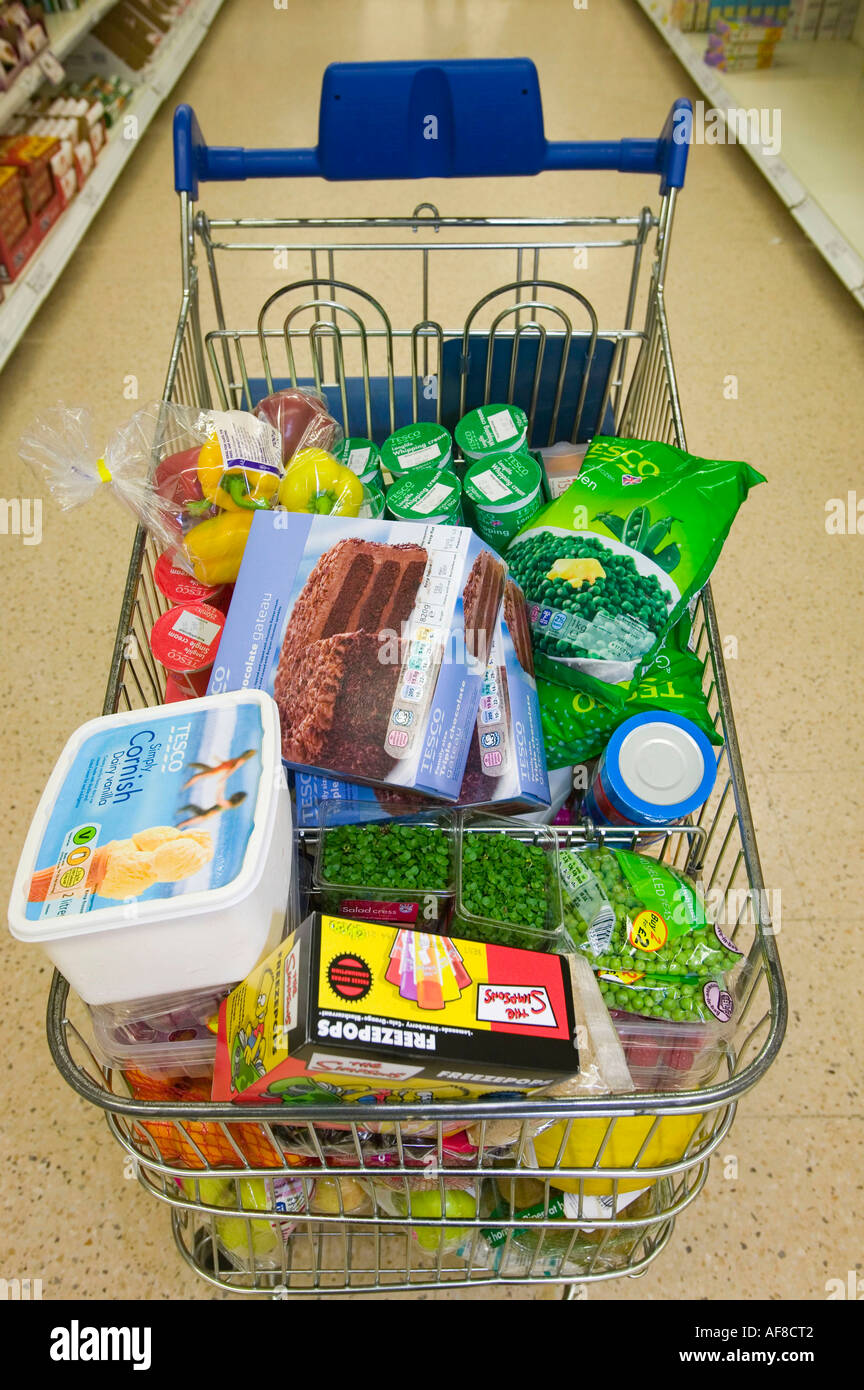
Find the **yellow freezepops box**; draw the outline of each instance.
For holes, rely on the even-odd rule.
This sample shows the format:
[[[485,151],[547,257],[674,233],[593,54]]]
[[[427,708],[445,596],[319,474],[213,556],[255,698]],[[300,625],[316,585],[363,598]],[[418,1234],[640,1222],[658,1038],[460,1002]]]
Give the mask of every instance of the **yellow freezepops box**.
[[[572,989],[566,958],[314,913],[233,991],[221,1005],[213,1100],[266,1101],[287,1104],[349,1102],[416,1102],[528,1093],[579,1072]]]

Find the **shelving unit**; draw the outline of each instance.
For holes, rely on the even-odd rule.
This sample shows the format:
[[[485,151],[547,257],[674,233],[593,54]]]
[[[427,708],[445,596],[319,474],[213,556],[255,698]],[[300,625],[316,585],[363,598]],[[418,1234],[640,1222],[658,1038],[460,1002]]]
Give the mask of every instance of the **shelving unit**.
[[[50,51],[60,60],[103,18],[117,0],[86,0],[77,11],[47,15],[46,20]],[[0,94],[0,127],[32,96],[44,78],[37,61],[33,61],[19,76],[7,92]]]
[[[10,286],[5,286],[6,299],[0,306],[0,371],[56,282],[140,142],[140,138],[201,43],[223,0],[194,0],[165,39],[152,66],[123,114],[137,118],[137,138],[127,141],[123,136],[123,120],[115,127],[87,183],[40,246],[20,278]],[[117,0],[95,0],[75,13],[48,17],[63,24],[56,44],[52,27],[52,50],[58,57],[71,51]],[[18,95],[18,106],[39,86],[40,76],[29,93]],[[13,113],[0,106],[4,120]],[[13,96],[14,87],[3,99]]]
[[[781,153],[771,154],[748,141],[742,147],[769,181],[789,211],[863,309],[864,305],[864,48],[854,41],[780,41],[772,68],[761,71],[717,72],[702,61],[707,42],[705,33],[682,33],[666,21],[666,0],[637,0],[713,108],[723,111],[732,108],[780,110],[781,116]]]

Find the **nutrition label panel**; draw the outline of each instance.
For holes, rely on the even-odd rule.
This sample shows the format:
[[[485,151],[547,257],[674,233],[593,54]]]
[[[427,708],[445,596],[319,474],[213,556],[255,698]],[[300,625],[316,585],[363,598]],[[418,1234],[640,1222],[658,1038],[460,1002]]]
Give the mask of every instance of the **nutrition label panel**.
[[[463,532],[454,527],[432,525],[421,528],[417,541],[427,549],[429,560],[412,615],[399,639],[400,674],[386,734],[386,749],[391,757],[403,760],[415,755],[418,737],[425,735],[426,719],[442,661],[452,659],[450,619],[454,611],[458,587],[462,580],[466,540]]]
[[[508,741],[506,737],[507,723],[507,691],[503,655],[500,651],[497,635],[483,680],[482,691],[476,724],[481,766],[485,776],[497,778],[506,774],[509,765]]]

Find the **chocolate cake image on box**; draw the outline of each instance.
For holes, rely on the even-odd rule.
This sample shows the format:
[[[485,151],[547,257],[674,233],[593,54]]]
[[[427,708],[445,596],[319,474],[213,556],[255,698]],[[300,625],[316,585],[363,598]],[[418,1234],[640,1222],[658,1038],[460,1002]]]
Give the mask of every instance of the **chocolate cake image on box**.
[[[411,617],[429,558],[424,547],[412,544],[387,544],[346,537],[323,554],[316,563],[295,604],[285,632],[273,691],[280,713],[283,757],[290,762],[320,766],[365,780],[384,778],[394,764],[383,743],[401,669],[398,662],[381,663],[379,634],[386,630],[401,634],[402,624]]]
[[[504,591],[505,569],[500,560],[487,550],[482,550],[472,567],[462,593],[466,649],[473,658],[486,664],[491,648],[498,614]]]
[[[524,594],[519,585],[508,577],[504,592],[504,618],[512,640],[517,658],[523,669],[533,677],[535,673],[531,635]]]

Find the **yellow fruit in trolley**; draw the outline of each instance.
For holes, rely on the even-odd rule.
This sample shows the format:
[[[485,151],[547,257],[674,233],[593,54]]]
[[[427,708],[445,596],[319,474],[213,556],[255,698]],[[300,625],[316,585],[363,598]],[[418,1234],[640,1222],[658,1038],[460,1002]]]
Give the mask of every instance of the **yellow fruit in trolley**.
[[[534,1138],[534,1147],[538,1166],[545,1168],[598,1168],[632,1169],[638,1158],[638,1168],[658,1167],[681,1161],[703,1117],[700,1113],[657,1117],[651,1115],[576,1119],[572,1124],[564,1153],[559,1153],[568,1127],[563,1123],[554,1125]],[[586,1194],[607,1195],[613,1192],[612,1179],[586,1178],[583,1189]],[[578,1192],[581,1186],[578,1178],[559,1177],[557,1172],[549,1175],[550,1184],[564,1191]],[[617,1190],[623,1192],[638,1190],[658,1180],[638,1177],[618,1179]]]

